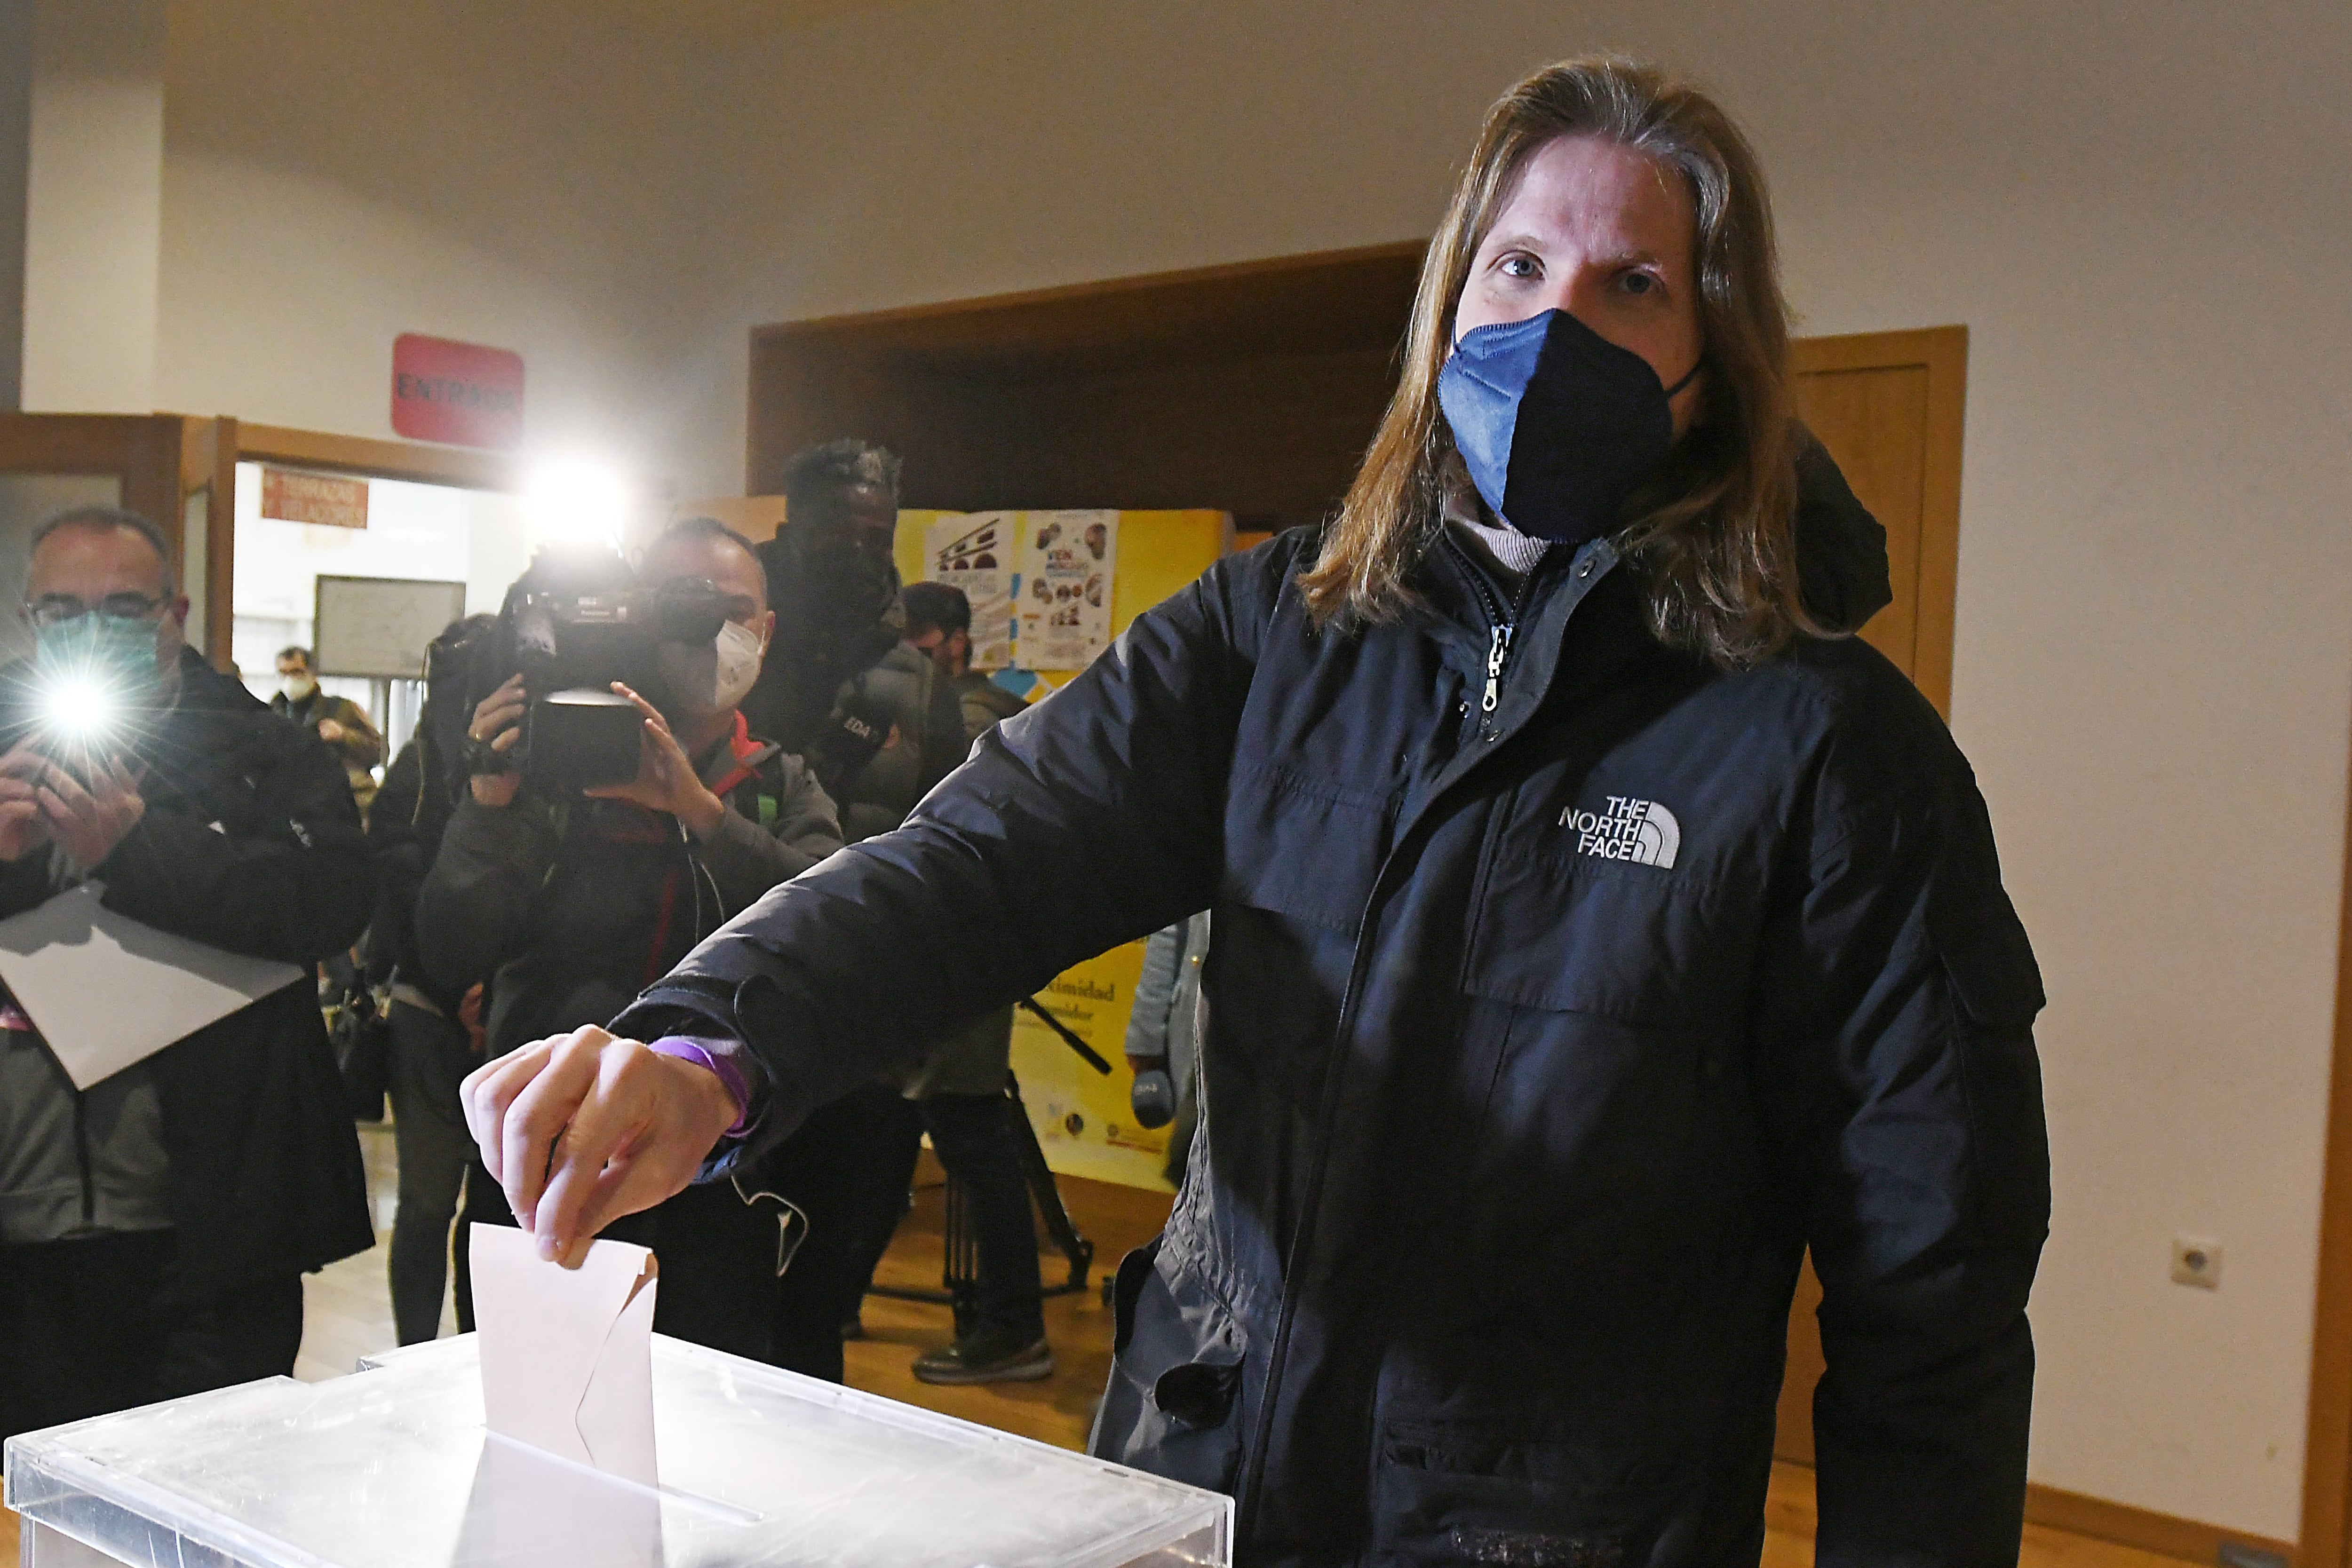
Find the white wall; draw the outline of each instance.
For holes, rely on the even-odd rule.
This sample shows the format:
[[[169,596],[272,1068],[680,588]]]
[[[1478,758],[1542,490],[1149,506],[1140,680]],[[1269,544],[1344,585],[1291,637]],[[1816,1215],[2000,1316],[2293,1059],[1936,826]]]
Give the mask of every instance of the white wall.
[[[522,349],[531,366],[532,421],[624,444],[691,496],[740,486],[747,329],[763,322],[1425,235],[1486,102],[1528,66],[1606,44],[1677,61],[1712,80],[1754,136],[1776,183],[1791,295],[1814,333],[1965,322],[1971,331],[1954,721],[1991,801],[2011,885],[2042,955],[2053,998],[2042,1032],[2056,1165],[2057,1219],[2033,1308],[2042,1353],[2032,1474],[2043,1483],[2279,1537],[2296,1531],[2352,678],[2352,319],[2343,286],[2352,227],[2340,107],[2352,90],[2352,12],[2336,0],[2227,6],[2091,0],[2063,7],[1668,0],[1430,6],[1412,0],[919,3],[762,11],[709,0],[572,38],[551,5],[383,7],[250,0],[174,10],[160,378],[171,405],[380,434],[390,333],[433,329]],[[2221,1238],[2227,1274],[2214,1295],[2168,1283],[2174,1230]]]
[[[163,174],[164,0],[12,0],[7,32],[15,47],[29,49],[29,78],[22,109],[22,223],[0,224],[0,245],[16,237],[21,245],[22,331],[16,405],[30,410],[138,413],[154,411],[159,272],[159,201]]]
[[[695,58],[699,36],[599,24],[558,0],[477,7],[371,5],[362,0],[172,0],[168,47],[158,400],[168,409],[390,438],[390,351],[400,332],[424,332],[519,350],[526,363],[526,442],[531,449],[592,449],[657,480],[661,453],[646,436],[652,360],[677,239],[667,172],[683,155],[665,136],[667,88],[651,80],[666,47]]]

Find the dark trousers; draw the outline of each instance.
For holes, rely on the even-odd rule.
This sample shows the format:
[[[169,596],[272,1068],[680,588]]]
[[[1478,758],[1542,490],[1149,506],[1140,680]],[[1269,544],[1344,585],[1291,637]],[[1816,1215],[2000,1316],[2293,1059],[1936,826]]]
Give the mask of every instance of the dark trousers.
[[[943,1169],[963,1190],[977,1251],[980,1275],[975,1327],[1005,1333],[1025,1345],[1044,1336],[1038,1250],[1029,1186],[1022,1166],[1012,1103],[1001,1093],[990,1095],[930,1094],[917,1103]]]
[[[299,1274],[276,1275],[195,1296],[173,1289],[170,1272],[176,1239],[172,1231],[147,1231],[43,1243],[0,1246],[0,1437],[292,1371],[302,1333],[302,1296]]]
[[[814,1112],[801,1128],[762,1161],[756,1174],[759,1186],[789,1198],[806,1217],[807,1229],[774,1295],[772,1324],[775,1364],[838,1381],[843,1377],[842,1325],[856,1310],[871,1270],[872,1209],[877,1187],[877,1170],[895,1158],[895,1131],[904,1101],[887,1087],[870,1086]],[[902,1172],[897,1186],[898,1207],[903,1210],[907,1181]]]
[[[722,1181],[691,1186],[651,1209],[616,1221],[601,1233],[604,1238],[650,1248],[658,1265],[654,1328],[657,1332],[751,1359],[772,1360],[770,1321],[780,1237],[778,1211],[772,1204],[747,1205],[730,1182]],[[477,1224],[516,1225],[501,1189],[477,1161],[467,1174],[457,1263],[457,1307],[461,1330],[472,1331],[475,1320],[465,1228]],[[830,1369],[833,1382],[841,1378],[837,1340]]]
[[[457,1088],[474,1062],[469,1037],[461,1024],[397,999],[389,1008],[391,1043],[389,1090],[394,1113],[398,1171],[397,1209],[389,1255],[389,1278],[397,1339],[404,1345],[432,1340],[438,1333],[447,1277],[451,1230],[474,1145],[465,1124]]]
[[[925,1129],[919,1105],[886,1085],[865,1090],[873,1138],[860,1165],[853,1209],[856,1290],[844,1314],[844,1324],[860,1312],[864,1294],[872,1289],[873,1278],[911,1203],[911,1186]]]
[[[871,1101],[871,1142],[866,1147],[856,1207],[857,1294],[866,1290],[908,1204],[908,1191],[923,1133],[928,1132],[943,1169],[962,1189],[979,1260],[979,1289],[972,1328],[1016,1337],[1025,1345],[1044,1335],[1039,1265],[1033,1208],[1011,1104],[1003,1095],[933,1094],[910,1103],[884,1088],[861,1092]],[[857,1296],[849,1298],[843,1321],[857,1310]]]

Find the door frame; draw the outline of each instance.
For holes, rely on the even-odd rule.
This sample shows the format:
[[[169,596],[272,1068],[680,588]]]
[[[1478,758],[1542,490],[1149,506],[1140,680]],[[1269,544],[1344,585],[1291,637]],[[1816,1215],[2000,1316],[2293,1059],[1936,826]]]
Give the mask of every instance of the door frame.
[[[1790,377],[1918,369],[1927,372],[1925,436],[1918,499],[1917,558],[1912,585],[1909,676],[1946,721],[1949,722],[1968,337],[1964,324],[1801,339],[1790,341]],[[1815,1315],[1821,1293],[1807,1254],[1792,1298],[1784,1378],[1778,1402],[1773,1457],[1780,1463],[1812,1464],[1811,1395],[1822,1357]]]
[[[180,499],[178,482],[183,455],[184,420],[173,415],[72,414],[11,413],[0,417],[0,470],[115,476],[121,483],[121,506],[156,521],[169,538],[177,534]]]
[[[171,546],[173,571],[192,600],[199,643],[216,668],[228,673],[232,633],[236,467],[241,461],[268,462],[296,468],[484,490],[520,491],[523,466],[514,455],[331,434],[243,421],[225,416],[90,414],[0,412],[0,470],[109,476],[120,480],[122,507],[155,522]],[[204,498],[203,538],[187,538],[194,501]]]
[[[2299,1555],[2303,1568],[2338,1568],[2352,1558],[2352,792],[2347,792],[2346,854],[2340,905],[2336,1000],[2324,1165]]]
[[[326,433],[225,418],[205,422],[215,427],[214,454],[208,469],[211,500],[207,515],[205,635],[215,666],[227,671],[234,617],[233,585],[237,465],[242,462],[270,463],[292,468],[488,491],[518,492],[522,488],[523,464],[514,454]]]
[[[120,483],[120,505],[154,523],[167,540],[173,578],[187,591],[193,576],[205,579],[190,595],[203,606],[206,618],[200,635],[210,626],[212,565],[205,554],[211,528],[191,556],[185,528],[192,499],[210,486],[220,422],[170,414],[132,415],[9,412],[0,414],[0,470],[114,477]]]
[[[1790,342],[1791,376],[1919,367],[1927,373],[1927,434],[1921,487],[1919,551],[1916,585],[1912,679],[1948,724],[1952,687],[1960,499],[1969,334],[1964,324],[1921,329],[1797,339]]]

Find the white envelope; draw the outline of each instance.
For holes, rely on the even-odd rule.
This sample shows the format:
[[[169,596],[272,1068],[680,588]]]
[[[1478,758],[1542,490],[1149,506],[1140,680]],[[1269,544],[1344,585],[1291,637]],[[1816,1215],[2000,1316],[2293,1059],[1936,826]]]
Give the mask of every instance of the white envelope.
[[[572,1271],[539,1258],[531,1234],[508,1227],[478,1223],[469,1228],[469,1256],[487,1425],[490,1432],[645,1486],[656,1486],[650,1350],[657,1269],[649,1249],[610,1240],[593,1241],[581,1268]]]
[[[663,1494],[636,1486],[618,1484],[605,1474],[568,1463],[520,1444],[493,1437],[484,1440],[452,1563],[484,1568],[659,1568],[663,1562]],[[111,1559],[92,1568],[115,1568]]]
[[[27,911],[0,921],[0,977],[79,1091],[87,1088],[264,997],[306,977],[308,971],[292,964],[232,953],[152,927],[102,906],[102,884],[87,881]]]

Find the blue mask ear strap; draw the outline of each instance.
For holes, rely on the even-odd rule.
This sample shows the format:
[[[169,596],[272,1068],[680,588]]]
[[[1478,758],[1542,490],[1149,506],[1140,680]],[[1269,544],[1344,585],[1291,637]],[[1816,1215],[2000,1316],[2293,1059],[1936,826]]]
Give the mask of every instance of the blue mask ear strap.
[[[1701,356],[1687,373],[1670,388],[1666,389],[1664,395],[1669,401],[1690,384],[1705,366],[1706,361],[1703,351]]]

